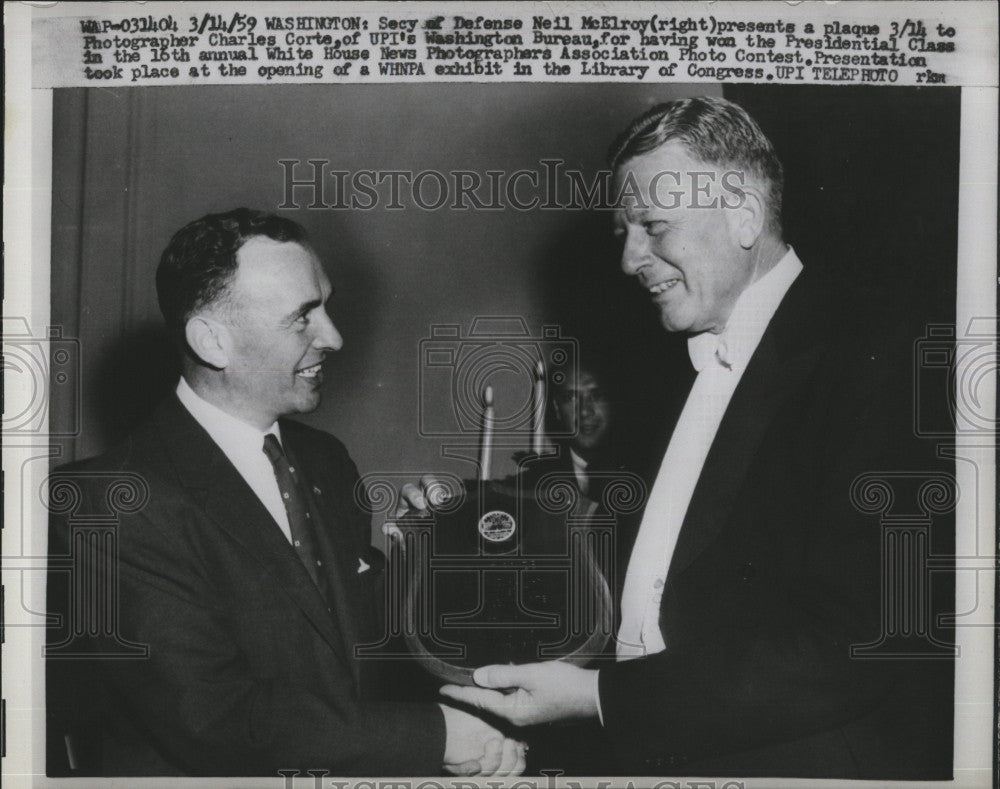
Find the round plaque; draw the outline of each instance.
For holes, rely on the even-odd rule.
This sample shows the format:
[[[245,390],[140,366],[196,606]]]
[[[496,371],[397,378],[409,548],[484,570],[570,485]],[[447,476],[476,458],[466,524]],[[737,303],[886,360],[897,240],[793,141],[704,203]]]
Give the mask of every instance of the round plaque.
[[[471,484],[450,509],[401,527],[401,537],[393,543],[391,561],[397,564],[404,593],[402,612],[403,635],[410,651],[427,671],[446,682],[471,685],[474,668],[491,663],[521,663],[557,659],[583,666],[601,654],[612,633],[613,604],[605,576],[613,555],[611,526],[572,515],[573,477],[555,479],[555,487],[546,496],[505,483]]]
[[[494,543],[505,542],[513,536],[516,528],[516,522],[510,514],[502,510],[493,510],[486,513],[478,521],[478,532],[487,540]]]

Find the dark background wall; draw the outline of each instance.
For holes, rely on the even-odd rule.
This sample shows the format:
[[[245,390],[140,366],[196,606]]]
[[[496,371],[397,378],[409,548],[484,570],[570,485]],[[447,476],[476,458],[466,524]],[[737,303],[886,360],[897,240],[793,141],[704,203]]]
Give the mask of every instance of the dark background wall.
[[[892,305],[928,320],[955,321],[960,95],[960,89],[893,88],[879,89],[819,86],[726,86],[725,96],[743,105],[761,124],[772,138],[786,171],[785,227],[787,239],[806,261],[834,268],[857,288],[890,295]]]
[[[541,159],[554,158],[590,176],[601,168],[608,143],[629,119],[653,104],[682,95],[722,92],[718,85],[474,85],[234,87],[56,90],[54,104],[52,322],[82,342],[81,432],[65,443],[64,459],[99,453],[146,413],[176,381],[176,364],[161,335],[152,278],[160,252],[176,228],[205,213],[247,204],[274,211],[284,198],[281,159],[327,159],[332,170],[541,170]],[[403,211],[284,210],[305,225],[338,290],[333,313],[346,345],[328,364],[323,406],[303,420],[335,433],[348,445],[362,472],[449,470],[468,476],[469,465],[443,456],[442,439],[420,436],[419,407],[431,409],[430,422],[442,422],[451,403],[420,399],[420,344],[435,323],[468,325],[477,316],[520,315],[534,335],[553,322],[590,349],[613,357],[629,400],[630,442],[637,454],[663,434],[662,418],[683,388],[684,342],[661,331],[646,298],[619,271],[607,213],[584,211],[425,211],[410,205]],[[724,94],[744,104],[771,135],[787,168],[785,228],[805,264],[830,266],[860,288],[892,294],[892,306],[927,322],[954,321],[959,99],[958,90],[726,86]],[[498,408],[519,406],[522,379],[498,377]],[[53,425],[66,424],[75,405],[65,399],[52,402]],[[517,441],[496,456],[498,474],[511,469],[505,459]]]

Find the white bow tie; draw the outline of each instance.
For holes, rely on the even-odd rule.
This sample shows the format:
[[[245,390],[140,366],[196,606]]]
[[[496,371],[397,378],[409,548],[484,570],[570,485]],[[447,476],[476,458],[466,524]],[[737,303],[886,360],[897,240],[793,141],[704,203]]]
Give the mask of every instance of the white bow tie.
[[[732,366],[729,356],[729,349],[725,333],[715,334],[706,331],[688,338],[688,350],[693,366],[697,372],[714,365],[730,370]]]

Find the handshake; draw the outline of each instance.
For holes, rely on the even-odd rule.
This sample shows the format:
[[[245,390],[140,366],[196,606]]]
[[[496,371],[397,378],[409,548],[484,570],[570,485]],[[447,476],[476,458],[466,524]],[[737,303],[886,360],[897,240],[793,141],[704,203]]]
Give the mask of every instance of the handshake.
[[[495,776],[500,777],[520,775],[525,769],[527,747],[525,743],[509,738],[479,717],[445,704],[441,704],[446,726],[446,744],[444,756],[444,768],[448,773],[464,776]]]
[[[548,661],[534,664],[486,666],[475,671],[476,687],[443,686],[442,695],[470,707],[504,719],[517,727],[564,721],[581,721],[598,717],[598,671],[585,669],[558,661]],[[525,770],[526,744],[509,738],[479,718],[443,704],[447,731],[444,769],[456,775],[510,776],[518,775]]]

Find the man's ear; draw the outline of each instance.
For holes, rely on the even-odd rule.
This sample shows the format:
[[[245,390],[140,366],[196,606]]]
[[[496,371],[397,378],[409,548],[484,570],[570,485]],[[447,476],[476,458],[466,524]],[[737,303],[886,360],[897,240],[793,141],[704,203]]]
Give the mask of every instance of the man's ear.
[[[737,241],[743,249],[749,249],[754,246],[764,229],[767,218],[767,202],[764,194],[758,185],[753,182],[748,182],[741,185],[739,192],[739,199],[735,200],[731,195],[725,198],[724,205],[729,214],[730,226],[734,233]]]
[[[232,345],[232,339],[228,328],[219,322],[209,317],[201,315],[191,317],[187,322],[185,328],[185,335],[188,345],[194,354],[205,364],[215,369],[220,370],[226,368],[230,362],[230,353]]]

